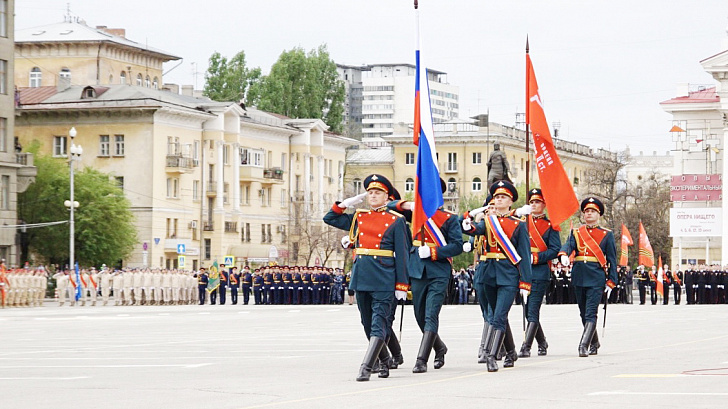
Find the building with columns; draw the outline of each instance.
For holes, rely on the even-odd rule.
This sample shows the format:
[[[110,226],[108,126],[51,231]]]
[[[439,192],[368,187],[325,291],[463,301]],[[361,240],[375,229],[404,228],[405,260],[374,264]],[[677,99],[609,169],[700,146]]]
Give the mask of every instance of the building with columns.
[[[240,264],[258,265],[268,263],[341,265],[344,255],[334,246],[338,241],[326,242],[329,229],[322,222],[323,212],[342,195],[345,150],[357,141],[326,132],[327,126],[317,119],[291,119],[252,109],[245,110],[235,103],[217,102],[131,85],[114,85],[105,87],[70,87],[49,97],[36,95],[33,89],[21,90],[16,132],[23,144],[38,143],[42,153],[65,159],[68,145],[67,132],[73,126],[78,131],[74,142],[85,147],[80,166],[89,166],[112,175],[121,186],[135,216],[139,242],[131,256],[122,263],[127,266],[178,267],[178,245],[185,245],[185,268],[193,269],[233,255]]]

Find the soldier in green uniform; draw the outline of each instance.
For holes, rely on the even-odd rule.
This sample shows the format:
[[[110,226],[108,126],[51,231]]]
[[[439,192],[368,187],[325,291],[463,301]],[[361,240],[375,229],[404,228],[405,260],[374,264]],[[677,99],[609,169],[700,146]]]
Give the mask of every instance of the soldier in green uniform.
[[[562,264],[566,266],[570,264],[568,255],[575,251],[575,256],[572,271],[572,283],[584,328],[578,349],[579,356],[596,355],[600,344],[596,333],[597,311],[604,292],[608,298],[617,281],[617,273],[616,246],[612,231],[599,226],[599,220],[604,211],[604,206],[600,200],[594,197],[588,197],[581,202],[581,209],[585,224],[578,228],[572,230],[567,240],[559,253]]]
[[[344,247],[353,247],[355,257],[352,271],[351,288],[355,290],[362,324],[369,343],[356,381],[368,381],[375,362],[386,340],[388,319],[393,298],[405,299],[408,289],[406,267],[411,238],[403,216],[387,209],[390,193],[393,189],[391,183],[384,176],[375,174],[367,177],[364,182],[367,192],[334,204],[331,209],[323,218],[324,222],[332,226],[350,232],[342,241]],[[360,203],[366,197],[370,210],[359,210],[354,213],[344,213],[345,209]],[[386,377],[389,373],[387,365],[381,365],[380,377]]]

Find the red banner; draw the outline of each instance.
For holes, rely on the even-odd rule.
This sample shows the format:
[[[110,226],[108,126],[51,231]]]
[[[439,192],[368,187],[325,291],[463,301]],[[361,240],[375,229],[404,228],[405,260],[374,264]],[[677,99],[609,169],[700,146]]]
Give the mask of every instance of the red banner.
[[[713,201],[722,200],[722,175],[716,174],[687,174],[672,176],[670,189],[671,201],[685,202],[694,201]]]
[[[646,268],[654,266],[654,254],[646,232],[641,221],[639,227],[639,264],[645,266]]]
[[[554,146],[538,90],[538,85],[529,54],[527,52],[526,57],[527,84],[526,89],[526,123],[530,125],[534,142],[535,151],[534,155],[538,171],[541,187],[550,219],[555,229],[578,210],[579,204],[571,184]]]
[[[626,226],[622,224],[621,249],[620,259],[618,265],[621,266],[628,266],[628,246],[633,246],[633,241],[629,232]]]

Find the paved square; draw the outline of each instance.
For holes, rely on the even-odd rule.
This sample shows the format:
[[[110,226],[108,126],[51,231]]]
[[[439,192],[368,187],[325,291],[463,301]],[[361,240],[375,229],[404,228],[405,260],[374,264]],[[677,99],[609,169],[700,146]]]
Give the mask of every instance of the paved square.
[[[661,306],[609,305],[606,333],[602,336],[602,309],[598,327],[602,345],[598,355],[579,359],[576,351],[581,332],[577,305],[543,305],[542,323],[550,346],[548,356],[532,358],[517,360],[515,368],[489,373],[476,357],[482,327],[479,306],[445,306],[441,314],[441,335],[449,348],[444,369],[432,369],[432,355],[426,374],[412,374],[420,338],[410,306],[406,308],[402,346],[406,364],[392,371],[389,379],[354,382],[366,345],[356,306],[342,305],[318,306],[199,306],[59,307],[48,302],[46,308],[0,309],[0,407],[9,409],[44,408],[156,408],[368,408],[380,406],[430,408],[473,407],[534,408],[724,408],[728,399],[728,305]],[[523,339],[520,306],[513,306],[510,318],[517,346]]]

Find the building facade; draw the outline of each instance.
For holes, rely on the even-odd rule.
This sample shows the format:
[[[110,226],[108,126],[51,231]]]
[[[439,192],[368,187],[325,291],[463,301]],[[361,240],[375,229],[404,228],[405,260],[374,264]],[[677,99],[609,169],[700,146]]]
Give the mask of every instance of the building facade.
[[[34,179],[37,171],[33,164],[33,158],[31,154],[22,152],[22,147],[14,142],[15,128],[15,99],[12,83],[14,72],[14,8],[15,2],[11,0],[0,0],[0,226],[0,258],[4,259],[8,266],[22,264],[20,247],[25,246],[25,232],[23,228],[19,229],[15,226],[24,224],[22,220],[18,220],[17,211],[17,194],[23,192]]]

